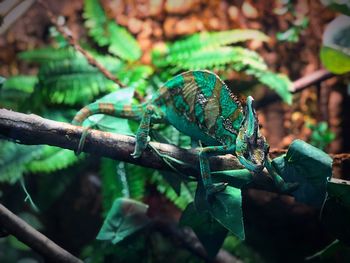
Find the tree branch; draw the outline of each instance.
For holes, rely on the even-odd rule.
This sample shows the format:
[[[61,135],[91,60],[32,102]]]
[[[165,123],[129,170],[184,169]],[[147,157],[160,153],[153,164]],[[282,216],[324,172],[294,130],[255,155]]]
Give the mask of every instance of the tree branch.
[[[18,143],[32,145],[45,144],[73,150],[76,150],[83,132],[84,128],[65,123],[49,120],[33,114],[24,114],[4,109],[0,109],[0,135],[14,140]],[[134,149],[135,138],[128,136],[93,130],[89,130],[82,151],[107,157],[113,159],[127,162],[159,170],[168,170],[173,171],[171,167],[164,162],[162,158],[149,147],[145,150],[140,158],[135,159],[131,155]],[[178,171],[189,177],[200,177],[199,167],[198,152],[196,149],[184,149],[172,145],[154,142],[150,142],[150,145],[160,153],[184,162],[186,165],[174,165]],[[210,163],[212,171],[239,169],[244,169],[235,156],[229,155],[210,157]],[[266,175],[255,177],[251,187],[276,192],[277,190],[270,177]],[[219,174],[213,174],[213,179],[217,181],[226,181],[229,185],[237,187],[235,180],[232,180],[232,176]]]
[[[50,262],[78,263],[82,263],[82,261],[71,254],[62,248],[42,234],[29,225],[24,221],[20,218],[14,214],[1,204],[0,205],[0,226],[10,234],[14,236],[21,241],[45,257],[46,260]]]
[[[310,86],[317,84],[330,78],[335,76],[334,74],[325,69],[321,69],[312,73],[300,78],[293,82],[292,90],[291,91],[292,93],[296,93],[301,91]]]

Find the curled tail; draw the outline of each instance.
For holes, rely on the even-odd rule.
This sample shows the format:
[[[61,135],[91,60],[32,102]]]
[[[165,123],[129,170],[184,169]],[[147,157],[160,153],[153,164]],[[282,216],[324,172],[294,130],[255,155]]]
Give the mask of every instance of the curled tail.
[[[141,120],[144,112],[145,106],[144,104],[138,105],[128,105],[108,103],[100,103],[96,102],[86,106],[79,111],[75,116],[71,124],[77,125],[81,125],[85,119],[92,115],[97,114],[104,114],[122,118],[137,120]]]

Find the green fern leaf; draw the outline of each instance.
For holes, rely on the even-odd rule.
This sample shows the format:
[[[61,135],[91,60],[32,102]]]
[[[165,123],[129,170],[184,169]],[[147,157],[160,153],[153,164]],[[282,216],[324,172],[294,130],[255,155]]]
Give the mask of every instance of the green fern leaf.
[[[24,103],[30,96],[33,91],[35,86],[37,82],[37,78],[34,76],[29,76],[20,75],[14,76],[9,78],[4,81],[0,87],[0,107],[9,108],[15,110],[20,110]]]
[[[35,85],[37,82],[37,77],[33,76],[25,75],[16,75],[18,76],[14,76],[10,77],[3,83],[2,88],[4,91],[5,89],[9,90],[11,89],[21,91],[29,94],[33,92]]]
[[[167,181],[157,172],[155,172],[151,179],[151,183],[152,183],[156,186],[157,190],[176,206],[182,210],[186,208],[189,203],[193,202],[194,198],[195,191],[197,183],[196,182],[192,182],[184,184],[184,182],[181,186],[181,193],[179,196]]]
[[[114,21],[107,18],[98,0],[86,0],[84,8],[84,16],[86,20],[85,26],[89,29],[89,34],[97,43],[100,47],[108,46],[108,51],[113,54],[125,60],[130,61],[135,61],[139,59],[141,55],[141,50],[137,42],[133,36],[124,28],[118,25]]]
[[[39,80],[40,91],[46,99],[52,103],[74,105],[74,104],[85,105],[94,99],[97,95],[114,91],[118,89],[118,85],[108,79],[96,68],[89,65],[85,58],[80,56],[78,56],[73,59],[68,59],[56,61],[52,61],[44,65],[40,68],[38,76]],[[100,58],[99,60],[107,68],[116,72],[121,66],[120,61],[116,59],[112,60],[116,63],[112,64],[110,57],[104,60]]]
[[[219,48],[199,51],[192,54],[186,59],[182,59],[181,57],[173,57],[173,65],[188,70],[193,70],[206,68],[207,69],[216,69],[217,67],[229,64],[231,67],[237,71],[240,71],[249,68],[260,71],[267,70],[267,66],[263,60],[256,52],[240,47],[221,47]]]
[[[284,75],[280,74],[277,74],[269,71],[265,71],[260,73],[257,77],[260,82],[266,85],[277,93],[283,100],[285,102],[288,104],[292,104],[292,95],[290,91],[291,91],[292,87],[292,83],[288,77]]]
[[[30,62],[34,62],[42,64],[47,63],[53,61],[75,58],[77,55],[77,53],[72,47],[60,48],[47,47],[45,48],[30,50],[19,53],[19,58],[26,61]]]
[[[108,50],[110,53],[128,61],[134,61],[138,60],[141,56],[141,50],[137,42],[133,36],[124,28],[118,25],[113,22],[108,22],[108,29],[110,37],[110,41]]]
[[[231,68],[239,72],[243,72],[248,75],[251,75],[257,78],[261,83],[266,85],[277,93],[286,103],[290,104],[292,99],[292,95],[290,91],[292,83],[286,76],[269,71],[267,65],[259,54],[253,51],[240,47],[222,47],[212,50],[203,50],[193,53],[186,59],[180,59],[182,58],[173,56],[173,64],[176,70],[180,69],[193,70],[206,68],[207,69],[217,70],[223,66]]]
[[[177,54],[181,53],[185,56],[196,51],[204,49],[213,49],[218,47],[232,44],[249,40],[269,41],[269,37],[260,31],[248,29],[237,29],[235,30],[226,31],[218,32],[206,32],[195,34],[183,40],[177,41],[173,44],[169,46],[169,54]]]
[[[74,152],[70,150],[57,147],[49,146],[44,146],[42,154],[27,164],[27,171],[34,173],[38,173],[40,172],[45,173],[49,173],[64,169],[74,164],[85,157],[83,154],[76,156]]]
[[[22,177],[25,172],[27,172],[27,168],[26,165],[31,161],[41,154],[43,150],[43,146],[37,145],[35,146],[21,145],[8,141],[0,140],[0,182],[15,183],[18,179]]]
[[[105,215],[109,210],[113,203],[116,198],[121,197],[125,197],[140,200],[144,197],[146,176],[145,174],[149,171],[142,167],[137,166],[105,158],[102,158],[101,163],[102,191],[102,202]]]

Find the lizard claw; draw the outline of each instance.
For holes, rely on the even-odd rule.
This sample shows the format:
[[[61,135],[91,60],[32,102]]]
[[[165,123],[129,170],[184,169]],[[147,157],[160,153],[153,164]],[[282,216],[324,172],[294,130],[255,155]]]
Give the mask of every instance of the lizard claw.
[[[139,153],[135,148],[135,151],[130,155],[135,159],[136,159],[140,157],[141,155],[140,151]]]

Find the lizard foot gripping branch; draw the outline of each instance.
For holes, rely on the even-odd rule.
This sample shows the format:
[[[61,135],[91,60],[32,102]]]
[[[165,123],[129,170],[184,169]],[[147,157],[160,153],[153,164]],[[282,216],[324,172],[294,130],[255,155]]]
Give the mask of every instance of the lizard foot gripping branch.
[[[226,183],[213,184],[210,172],[209,157],[228,153],[236,155],[242,165],[256,176],[266,167],[277,187],[284,193],[296,189],[296,184],[285,183],[272,166],[268,153],[269,147],[264,136],[260,133],[258,120],[253,103],[253,98],[249,96],[243,105],[221,79],[214,73],[204,70],[186,72],[176,76],[165,83],[149,102],[137,106],[123,105],[116,105],[109,103],[93,103],[80,110],[76,115],[72,123],[80,126],[84,120],[91,115],[101,113],[121,117],[129,118],[141,121],[137,132],[135,149],[132,155],[136,158],[140,157],[147,146],[149,133],[152,123],[166,122],[171,124],[177,129],[190,137],[194,140],[199,141],[205,145],[199,151],[200,171],[207,198],[213,194],[225,189]]]

